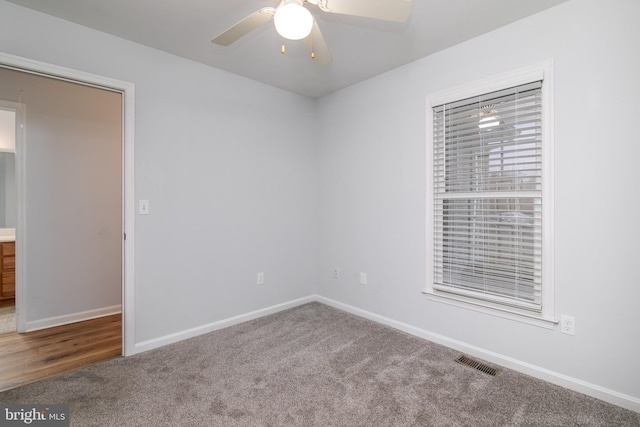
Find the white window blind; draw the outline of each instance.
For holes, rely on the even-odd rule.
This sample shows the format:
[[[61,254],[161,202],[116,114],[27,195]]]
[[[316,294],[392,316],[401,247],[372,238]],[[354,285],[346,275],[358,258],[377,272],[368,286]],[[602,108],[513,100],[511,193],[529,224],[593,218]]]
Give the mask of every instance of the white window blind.
[[[451,293],[534,311],[542,311],[542,194],[543,164],[541,80],[515,87],[433,107],[433,245],[433,290]]]

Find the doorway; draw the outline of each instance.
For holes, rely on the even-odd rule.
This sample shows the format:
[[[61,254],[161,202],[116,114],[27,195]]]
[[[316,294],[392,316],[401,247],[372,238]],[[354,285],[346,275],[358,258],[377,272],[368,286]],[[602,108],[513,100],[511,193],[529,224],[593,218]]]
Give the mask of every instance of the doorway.
[[[15,303],[15,231],[17,214],[16,174],[15,170],[16,160],[16,139],[23,134],[18,126],[22,119],[22,106],[18,103],[0,100],[0,334],[16,332]]]
[[[28,133],[24,156],[18,156],[18,218],[16,230],[16,297],[18,331],[25,332],[107,315],[122,310],[122,354],[133,354],[133,328],[132,301],[133,291],[133,124],[133,84],[117,81],[8,55],[0,54],[0,71],[19,74],[18,96],[27,106]],[[39,88],[40,92],[54,92],[62,86],[66,92],[49,97],[47,102],[56,103],[58,123],[36,121],[36,110],[30,108],[25,91],[27,80],[32,86],[34,79],[52,84],[55,88]],[[117,164],[117,185],[97,188],[95,179],[101,166]],[[118,151],[96,152],[97,147],[101,147],[99,133],[118,134]],[[72,150],[55,150],[50,135],[70,130],[86,132],[83,138],[58,137],[56,143]],[[97,111],[97,116],[76,120],[73,116],[87,114],[88,108],[81,103],[97,96],[100,100],[92,100],[92,109]],[[103,213],[111,218],[109,223],[88,225],[82,223],[87,219]],[[109,248],[117,250],[117,263],[99,265]],[[33,177],[38,175],[57,179],[57,184],[45,183],[44,187],[36,188]],[[85,101],[62,99],[72,92],[84,92]],[[117,289],[100,286],[104,278],[114,284],[114,275]],[[116,115],[105,110],[107,104],[120,107]],[[83,202],[77,193],[84,190],[91,200]],[[36,271],[31,268],[34,260],[45,260]],[[39,135],[42,144],[37,152],[32,145]],[[35,209],[36,215],[28,214],[44,200],[46,209]],[[59,291],[50,285],[54,282],[65,285]],[[74,167],[82,173],[84,178],[69,172]],[[63,104],[75,114],[60,111]],[[85,253],[90,253],[92,258],[78,260]],[[44,285],[34,292],[35,284]],[[47,236],[38,242],[38,234]],[[77,250],[88,241],[90,245]],[[33,97],[34,90],[30,89],[29,95]],[[114,116],[119,123],[113,123]],[[59,252],[59,256],[49,256]]]

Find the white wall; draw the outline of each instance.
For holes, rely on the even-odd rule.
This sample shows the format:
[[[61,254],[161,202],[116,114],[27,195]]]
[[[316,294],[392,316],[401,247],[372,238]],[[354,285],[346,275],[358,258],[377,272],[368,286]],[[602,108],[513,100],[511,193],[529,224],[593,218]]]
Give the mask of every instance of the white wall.
[[[317,167],[316,145],[311,132],[315,107],[314,100],[296,95],[4,2],[0,0],[0,51],[24,57],[134,83],[136,87],[135,158],[135,199],[149,199],[151,213],[147,216],[136,216],[135,289],[135,343],[143,342],[312,294],[314,290],[316,249]],[[256,272],[265,272],[265,284],[259,288],[256,284]]]
[[[635,0],[575,0],[320,99],[318,109],[322,133],[321,162],[320,295],[515,360],[630,396],[640,409],[640,344],[637,331],[640,320],[640,271],[637,267],[640,250],[640,193],[635,186],[640,182],[640,146],[636,127],[640,89],[640,24],[640,3]],[[558,328],[549,330],[427,300],[421,293],[425,285],[425,257],[431,255],[425,246],[425,98],[427,94],[549,59],[555,59],[555,253],[556,313],[576,316],[576,336],[562,335]],[[357,272],[368,273],[368,285],[359,285]],[[334,265],[341,269],[341,280],[330,277]]]

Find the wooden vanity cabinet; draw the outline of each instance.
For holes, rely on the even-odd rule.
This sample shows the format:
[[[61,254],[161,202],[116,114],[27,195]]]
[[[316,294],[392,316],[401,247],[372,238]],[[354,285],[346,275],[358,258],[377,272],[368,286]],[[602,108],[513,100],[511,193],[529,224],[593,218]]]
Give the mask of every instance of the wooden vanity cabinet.
[[[15,298],[15,242],[0,242],[0,273],[1,277],[0,292],[0,300],[7,300]]]

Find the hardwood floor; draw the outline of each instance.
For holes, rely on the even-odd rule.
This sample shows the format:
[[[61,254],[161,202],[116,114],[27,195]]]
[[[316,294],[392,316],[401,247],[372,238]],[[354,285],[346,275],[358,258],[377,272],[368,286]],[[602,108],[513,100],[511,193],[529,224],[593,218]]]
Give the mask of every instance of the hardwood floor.
[[[0,335],[0,392],[22,385],[53,377],[88,365],[120,356],[122,351],[122,329],[121,314],[116,314],[86,321],[22,334],[12,333]]]

